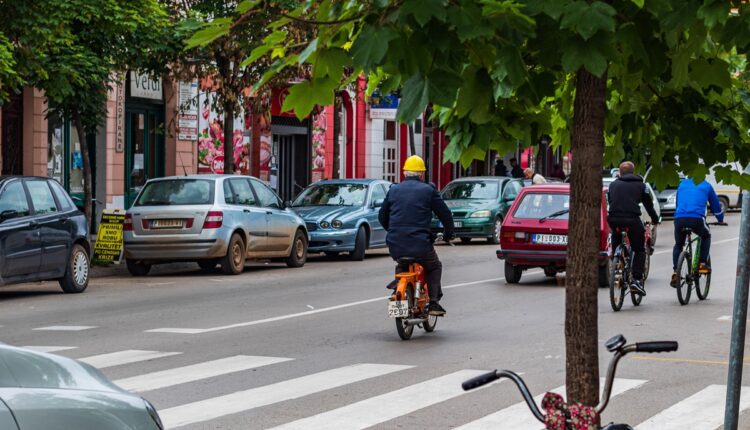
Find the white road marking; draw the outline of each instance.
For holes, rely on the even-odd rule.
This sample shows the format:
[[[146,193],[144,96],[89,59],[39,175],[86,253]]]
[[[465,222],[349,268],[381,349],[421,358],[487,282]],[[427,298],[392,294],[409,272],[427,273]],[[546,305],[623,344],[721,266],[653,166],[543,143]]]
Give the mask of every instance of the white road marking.
[[[273,384],[255,388],[161,410],[159,414],[166,428],[171,429],[189,424],[198,423],[284,401],[295,399],[368,379],[411,368],[414,366],[375,364],[358,364],[321,372]]]
[[[320,313],[332,311],[375,302],[388,300],[389,296],[381,296],[379,297],[353,302],[322,308],[290,314],[267,318],[259,320],[244,322],[204,329],[184,328],[160,328],[145,330],[145,332],[154,333],[189,334],[199,334],[264,324],[279,321],[307,316]],[[449,289],[480,284],[504,280],[504,277],[499,277],[450,285],[441,287],[444,289]],[[528,275],[542,273],[541,271],[533,271],[528,273]]]
[[[292,422],[274,428],[274,430],[282,430],[334,428],[338,430],[355,430],[364,429],[456,397],[467,393],[461,387],[461,383],[465,380],[487,372],[476,370],[462,370],[456,372],[374,397],[336,409]]]
[[[724,416],[726,392],[726,385],[710,385],[704,389],[664,410],[635,427],[639,430],[681,430],[685,429],[698,430],[714,430],[724,422]],[[750,407],[750,387],[742,387],[740,406],[740,413]]]
[[[76,349],[78,347],[70,346],[21,346],[23,348],[38,352],[51,353],[61,351]]]
[[[520,402],[494,413],[456,428],[455,430],[492,430],[502,428],[506,428],[516,430],[538,430],[541,424],[532,414],[525,402]],[[612,393],[613,397],[642,385],[647,381],[643,380],[623,379],[616,378],[614,382]],[[564,395],[565,387],[564,385],[551,391],[553,392]],[[535,402],[539,405],[544,395],[544,394],[534,397]],[[600,388],[603,389],[603,379]]]
[[[725,315],[717,318],[718,321],[731,321],[732,319],[732,315]]]
[[[104,354],[80,358],[78,360],[89,364],[99,369],[145,361],[171,356],[182,354],[181,352],[165,352],[155,351],[133,350],[124,350],[111,353]]]
[[[115,384],[127,390],[135,392],[143,392],[201,380],[227,374],[293,360],[289,358],[239,355],[161,371],[146,374],[114,381]]]
[[[71,326],[65,325],[58,325],[56,326],[49,326],[45,327],[35,328],[32,330],[41,331],[82,331],[97,328],[97,326],[81,326],[69,325]]]

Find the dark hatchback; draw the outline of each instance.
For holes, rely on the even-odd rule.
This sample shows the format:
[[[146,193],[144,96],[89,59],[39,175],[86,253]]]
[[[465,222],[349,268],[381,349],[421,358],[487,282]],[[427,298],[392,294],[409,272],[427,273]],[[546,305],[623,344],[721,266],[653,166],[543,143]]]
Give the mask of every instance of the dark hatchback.
[[[9,284],[47,280],[58,280],[65,293],[80,293],[88,287],[90,263],[90,247],[87,237],[87,224],[85,216],[76,207],[70,197],[58,182],[48,178],[34,177],[4,176],[0,178],[0,284],[4,285]]]

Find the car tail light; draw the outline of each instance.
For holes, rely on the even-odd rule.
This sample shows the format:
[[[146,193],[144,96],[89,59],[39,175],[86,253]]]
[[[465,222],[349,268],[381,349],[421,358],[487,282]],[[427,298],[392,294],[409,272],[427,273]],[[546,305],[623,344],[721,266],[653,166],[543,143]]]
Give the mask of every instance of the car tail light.
[[[128,213],[126,213],[123,225],[123,231],[133,231],[132,218],[132,214]]]
[[[512,232],[503,231],[501,237],[501,238],[508,242],[515,243],[528,242],[528,234],[523,232]]]
[[[212,229],[221,228],[223,221],[223,213],[220,211],[209,211],[206,216],[203,226],[203,229]]]

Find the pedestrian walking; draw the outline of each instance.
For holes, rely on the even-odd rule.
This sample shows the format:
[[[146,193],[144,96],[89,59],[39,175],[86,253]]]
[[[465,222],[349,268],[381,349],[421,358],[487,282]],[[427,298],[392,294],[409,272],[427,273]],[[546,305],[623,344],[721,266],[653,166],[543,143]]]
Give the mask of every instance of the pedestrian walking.
[[[496,162],[494,168],[494,172],[495,176],[508,176],[508,172],[503,160],[501,157],[497,157]]]
[[[518,164],[517,159],[512,157],[509,161],[511,166],[511,176],[514,178],[523,178],[524,176],[523,170],[521,168]]]

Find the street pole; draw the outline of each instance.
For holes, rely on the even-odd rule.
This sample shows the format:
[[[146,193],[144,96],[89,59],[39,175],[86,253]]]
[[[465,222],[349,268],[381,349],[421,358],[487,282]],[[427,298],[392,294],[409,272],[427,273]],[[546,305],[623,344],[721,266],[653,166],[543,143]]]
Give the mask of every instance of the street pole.
[[[748,300],[748,289],[750,281],[750,191],[745,190],[742,197],[742,205],[738,254],[732,323],[728,377],[724,427],[725,430],[737,430],[738,424],[744,357],[744,349],[746,333]],[[750,165],[744,172],[750,174]]]

